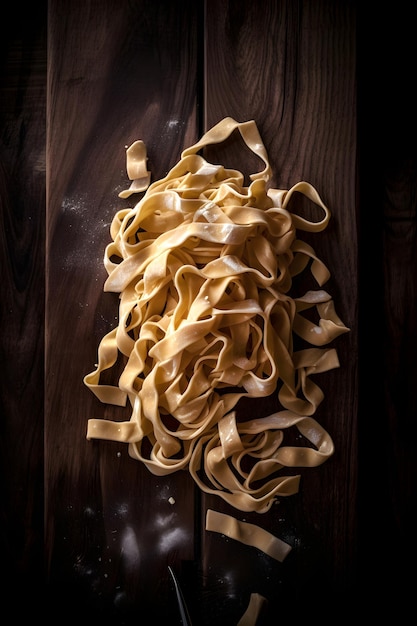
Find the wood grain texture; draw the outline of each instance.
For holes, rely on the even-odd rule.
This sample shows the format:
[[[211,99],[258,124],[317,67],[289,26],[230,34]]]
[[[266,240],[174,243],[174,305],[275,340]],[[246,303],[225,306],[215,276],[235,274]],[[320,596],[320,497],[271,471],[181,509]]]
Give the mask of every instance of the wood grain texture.
[[[21,588],[27,588],[27,601],[32,603],[34,610],[39,607],[42,589],[43,541],[43,436],[44,294],[45,187],[46,31],[46,4],[41,2],[36,9],[30,7],[23,18],[15,7],[10,7],[7,19],[2,19],[0,25],[0,273],[1,288],[0,309],[0,445],[1,507],[2,599],[12,606]],[[16,603],[15,617],[22,617],[22,603]]]
[[[273,172],[272,186],[288,189],[298,181],[305,180],[314,185],[331,211],[333,216],[327,231],[312,237],[300,232],[300,238],[308,241],[329,267],[332,277],[325,287],[334,297],[337,310],[351,332],[335,341],[342,367],[317,379],[326,396],[316,416],[335,439],[336,455],[323,466],[303,473],[301,492],[291,501],[281,502],[266,515],[251,514],[243,516],[286,539],[295,547],[283,565],[268,564],[258,555],[247,551],[246,559],[231,546],[222,554],[212,538],[203,536],[203,555],[208,569],[207,588],[220,585],[222,572],[228,571],[231,591],[248,601],[250,591],[258,591],[269,599],[268,623],[274,623],[274,616],[284,613],[290,618],[295,602],[300,617],[308,615],[313,601],[323,587],[340,600],[355,586],[357,527],[355,504],[357,497],[357,420],[358,348],[357,343],[358,287],[356,197],[356,31],[355,12],[351,3],[305,3],[281,2],[259,3],[223,2],[219,0],[207,3],[205,48],[206,52],[205,119],[208,128],[227,114],[241,121],[255,119],[268,153]],[[260,169],[260,162],[248,155],[238,137],[233,137],[224,148],[214,147],[207,151],[209,157],[249,174]],[[253,412],[263,414],[269,409],[254,401]],[[206,506],[218,506],[212,498],[205,498]],[[237,607],[229,616],[229,623],[236,619]],[[272,398],[269,413],[278,409]],[[231,571],[230,562],[240,563]],[[233,513],[224,504],[222,511]]]
[[[417,397],[415,381],[417,120],[413,76],[417,45],[411,8],[404,2],[368,14],[366,3],[321,1],[172,1],[52,0],[21,9],[17,3],[0,26],[0,226],[1,329],[0,340],[1,484],[2,598],[16,618],[57,618],[56,605],[67,621],[131,626],[153,617],[172,624],[181,624],[166,564],[175,565],[195,626],[237,624],[252,591],[263,593],[270,603],[258,626],[267,626],[283,619],[318,619],[324,624],[361,615],[375,621],[394,608],[397,621],[406,621],[413,606],[414,580],[409,574],[416,555],[413,509],[417,494],[417,463],[414,451]],[[334,215],[326,232],[309,239],[332,273],[328,288],[350,333],[336,341],[342,368],[316,378],[326,394],[319,416],[335,440],[337,454],[322,467],[304,473],[300,493],[275,505],[267,515],[242,515],[215,497],[201,496],[186,473],[159,480],[127,455],[126,447],[110,442],[85,440],[88,417],[126,418],[125,412],[100,405],[81,381],[93,367],[100,338],[117,322],[117,294],[103,294],[103,255],[113,214],[123,203],[116,194],[127,185],[124,148],[137,138],[145,140],[153,179],[161,178],[203,131],[226,115],[256,120],[274,169],[273,185],[286,188],[303,178],[315,185]],[[208,506],[257,523],[292,543],[294,549],[283,564],[203,528]],[[220,149],[206,149],[206,157],[250,172],[260,167],[234,136]],[[257,412],[268,412],[270,399],[257,402]]]
[[[110,241],[109,227],[113,216],[121,207],[131,206],[132,199],[121,201],[117,194],[129,185],[126,172],[125,148],[138,138],[147,144],[149,169],[157,180],[177,161],[184,143],[197,140],[196,91],[196,16],[192,3],[181,3],[181,12],[176,2],[99,2],[71,2],[52,1],[49,6],[48,194],[46,378],[46,547],[49,593],[68,606],[74,617],[81,613],[121,623],[143,612],[165,622],[176,604],[167,565],[180,572],[181,562],[194,559],[194,488],[185,472],[163,480],[150,474],[146,468],[128,457],[127,446],[86,441],[87,420],[91,417],[130,418],[130,412],[103,407],[83,383],[83,376],[94,369],[100,340],[118,321],[118,294],[102,294],[105,277],[103,258],[105,245]],[[175,509],[167,502],[170,495],[176,499]]]
[[[417,99],[412,80],[417,50],[413,17],[410,6],[401,0],[392,11],[383,11],[372,17],[362,8],[359,15],[358,46],[361,62],[357,68],[360,91],[359,108],[360,164],[358,189],[361,223],[360,292],[360,411],[359,452],[362,463],[359,504],[361,565],[365,577],[373,582],[373,591],[363,583],[361,592],[378,612],[381,603],[394,607],[399,620],[404,620],[414,604],[414,583],[407,573],[408,563],[414,562],[417,555],[417,543],[413,537],[414,517],[413,508],[417,498],[417,458],[413,450],[415,441],[417,390],[415,383],[416,317],[416,207],[417,125],[416,111]],[[383,476],[378,479],[376,471],[383,463]],[[371,54],[370,50],[379,50],[378,56]]]

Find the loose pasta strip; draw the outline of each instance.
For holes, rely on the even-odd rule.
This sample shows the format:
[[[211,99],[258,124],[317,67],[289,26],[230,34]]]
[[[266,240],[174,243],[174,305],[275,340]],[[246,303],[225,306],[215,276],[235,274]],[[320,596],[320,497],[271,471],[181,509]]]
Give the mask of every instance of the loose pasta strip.
[[[265,597],[258,593],[251,593],[248,606],[246,610],[242,616],[236,626],[255,626],[255,625],[264,605],[265,605],[267,601]]]
[[[240,510],[266,512],[277,497],[297,493],[300,477],[292,468],[317,466],[334,453],[330,435],[312,418],[325,395],[310,377],[340,366],[335,348],[327,346],[348,329],[338,317],[330,294],[322,288],[331,274],[312,248],[298,237],[299,231],[319,232],[326,228],[331,214],[313,186],[302,180],[288,190],[271,189],[268,183],[271,172],[267,154],[254,121],[239,123],[227,117],[181,154],[181,159],[164,178],[147,186],[146,148],[138,141],[127,150],[128,170],[132,185],[121,197],[129,197],[136,189],[147,189],[135,206],[117,211],[110,226],[111,241],[105,249],[104,264],[108,275],[103,289],[120,294],[119,325],[104,337],[98,347],[98,365],[84,378],[85,384],[103,403],[129,407],[129,419],[121,423],[97,418],[89,418],[86,437],[127,442],[130,456],[144,463],[153,474],[163,475],[187,469],[203,492],[215,493]],[[224,140],[237,129],[246,144],[264,163],[263,171],[250,175],[250,184],[245,186],[243,173],[207,162],[198,152],[208,144]],[[239,414],[240,399],[272,396],[283,411],[246,422]],[[290,212],[294,194],[302,194],[318,209],[318,221],[310,221]],[[295,298],[291,294],[294,277],[309,270],[318,288]],[[120,354],[124,360],[123,372],[111,383],[102,383],[104,370],[114,371]],[[290,429],[297,429],[303,442],[299,447],[284,445],[284,434]],[[294,351],[295,336],[307,345]]]
[[[283,562],[291,550],[291,546],[279,538],[257,525],[241,521],[230,515],[208,509],[206,515],[206,530],[219,533],[244,544],[258,549],[279,562]]]

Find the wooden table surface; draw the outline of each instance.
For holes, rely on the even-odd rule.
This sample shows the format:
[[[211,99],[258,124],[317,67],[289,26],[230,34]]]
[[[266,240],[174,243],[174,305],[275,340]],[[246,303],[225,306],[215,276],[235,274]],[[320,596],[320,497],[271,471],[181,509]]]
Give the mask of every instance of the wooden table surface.
[[[1,142],[1,263],[2,291],[1,377],[3,510],[2,538],[5,599],[23,591],[38,615],[56,617],[56,608],[70,620],[125,625],[144,623],[145,617],[181,625],[168,565],[178,574],[194,626],[238,624],[253,591],[269,600],[261,624],[269,625],[294,616],[330,623],[329,601],[343,608],[343,615],[357,615],[357,600],[368,599],[369,612],[380,606],[382,591],[401,612],[408,602],[408,578],[403,574],[404,542],[410,559],[415,549],[410,510],[416,494],[414,441],[416,402],[415,375],[416,305],[415,238],[417,150],[413,101],[405,59],[415,58],[406,15],[365,17],[353,2],[270,0],[80,1],[51,0],[37,5],[2,25]],[[349,332],[334,340],[341,367],[315,377],[325,396],[316,416],[333,437],[336,453],[321,467],[303,470],[299,494],[281,500],[265,514],[240,512],[215,495],[201,493],[186,470],[159,478],[129,456],[126,444],[85,439],[88,418],[129,419],[129,410],[102,405],[82,382],[94,367],[99,341],[118,322],[118,296],[102,291],[106,275],[103,258],[113,214],[130,203],[117,196],[127,185],[125,148],[137,139],[145,141],[153,181],[163,177],[179,159],[182,151],[225,116],[256,121],[270,159],[274,187],[287,189],[303,179],[314,185],[333,214],[328,229],[307,239],[332,272],[327,288]],[[293,549],[282,564],[253,548],[205,530],[205,513],[210,508],[256,524],[288,542]],[[250,173],[258,165],[235,139],[204,152],[208,159]],[[270,410],[269,399],[254,401],[251,410],[260,415]],[[384,49],[387,31],[399,45]],[[25,603],[16,604],[17,612],[27,610]]]

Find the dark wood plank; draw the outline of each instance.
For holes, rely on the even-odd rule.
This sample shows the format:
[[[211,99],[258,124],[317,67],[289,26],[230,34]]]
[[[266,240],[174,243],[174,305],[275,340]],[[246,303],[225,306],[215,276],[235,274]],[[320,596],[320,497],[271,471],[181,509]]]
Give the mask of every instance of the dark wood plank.
[[[284,610],[292,616],[295,602],[300,615],[309,614],[315,597],[322,589],[335,598],[346,599],[354,584],[356,567],[357,429],[357,380],[358,288],[356,198],[356,31],[354,5],[349,2],[239,2],[218,0],[206,4],[206,86],[205,123],[208,128],[227,115],[241,121],[255,119],[269,155],[273,173],[273,186],[286,189],[303,179],[315,186],[334,216],[327,230],[310,238],[301,232],[300,237],[313,245],[319,257],[327,263],[332,275],[325,288],[331,293],[340,316],[351,331],[334,342],[340,358],[340,368],[314,379],[324,390],[325,398],[316,416],[333,436],[336,454],[321,467],[303,472],[300,492],[264,514],[242,514],[213,497],[204,498],[203,504],[256,523],[291,543],[294,548],[284,564],[276,564],[254,552],[228,543],[220,553],[219,541],[203,534],[204,571],[207,577],[203,600],[213,620],[218,618],[212,596],[224,592],[222,624],[233,623],[247,602],[251,591],[261,592],[270,602],[267,623],[275,623]],[[260,170],[259,164],[242,153],[242,143],[235,137],[224,147],[206,150],[207,157],[249,173]],[[253,410],[263,414],[269,409],[255,400]],[[271,410],[276,410],[276,403],[271,400]]]
[[[1,493],[0,529],[2,561],[2,598],[12,608],[16,619],[24,618],[20,590],[25,589],[26,599],[35,612],[41,605],[43,553],[43,401],[44,278],[45,207],[46,65],[46,2],[28,6],[23,16],[20,5],[8,7],[7,19],[2,19],[0,25],[0,271],[1,288],[0,309],[0,405],[1,427],[0,431]]]
[[[120,200],[117,193],[128,186],[125,164],[125,148],[139,138],[146,143],[153,180],[161,178],[178,159],[183,146],[197,139],[196,80],[197,59],[196,8],[192,2],[99,2],[65,2],[53,0],[49,6],[48,164],[46,378],[46,551],[49,593],[76,620],[81,615],[113,623],[135,623],[139,615],[154,615],[158,621],[175,621],[176,602],[167,564],[171,564],[178,574],[194,557],[194,486],[188,474],[181,473],[162,479],[151,474],[143,465],[128,456],[127,446],[109,442],[85,440],[88,418],[130,419],[130,411],[103,406],[83,384],[83,377],[95,367],[99,341],[117,322],[118,294],[103,294],[104,273],[103,258],[105,245],[110,241],[109,225],[116,210],[131,205],[132,199]],[[175,508],[168,501],[169,496],[175,497]]]
[[[275,623],[277,615],[318,615],[318,601],[309,602],[310,591],[339,600],[344,615],[358,607],[374,617],[393,607],[399,620],[412,606],[413,579],[407,574],[415,556],[413,504],[416,498],[415,418],[415,173],[417,137],[412,75],[416,49],[411,10],[403,1],[369,16],[361,5],[358,58],[359,104],[354,104],[353,53],[355,3],[231,2],[207,2],[207,26],[197,18],[195,3],[147,2],[50,2],[48,186],[47,307],[45,546],[43,538],[43,387],[46,29],[46,2],[29,7],[11,6],[15,18],[2,21],[0,107],[1,159],[1,385],[2,541],[4,574],[3,599],[23,594],[27,602],[14,605],[15,614],[47,615],[52,597],[69,619],[135,623],[146,608],[158,606],[164,617],[175,608],[166,568],[167,560],[178,565],[196,624],[236,622],[255,587],[271,599],[267,623]],[[288,186],[304,177],[318,188],[335,216],[327,232],[312,239],[320,257],[327,259],[332,272],[330,288],[343,319],[353,330],[337,342],[342,368],[321,378],[326,395],[321,416],[328,423],[337,445],[337,455],[315,473],[307,472],[300,493],[265,516],[246,516],[294,542],[296,549],[282,566],[203,531],[206,506],[238,514],[213,497],[201,503],[186,475],[156,481],[117,444],[84,441],[87,418],[103,410],[80,382],[95,360],[98,341],[114,322],[117,300],[100,290],[105,277],[101,259],[119,190],[125,186],[124,146],[137,137],[147,141],[153,177],[161,177],[199,133],[197,99],[201,97],[202,74],[197,71],[199,45],[206,36],[207,100],[204,115],[206,128],[226,114],[257,121],[271,159],[277,186]],[[359,319],[356,310],[356,284],[344,277],[356,274],[356,237],[352,211],[357,194],[360,223]],[[240,166],[240,147],[233,141],[216,155]],[[160,539],[183,528],[188,533],[186,545],[176,539],[165,552]],[[177,518],[168,521],[165,494],[175,493]],[[47,602],[43,604],[43,550],[47,560]],[[356,184],[352,157],[357,146],[360,159]],[[353,585],[357,534],[360,570]],[[150,522],[161,513],[165,531]],[[143,559],[135,561],[135,538]],[[249,170],[257,163],[245,158]],[[359,365],[359,394],[355,388]],[[370,387],[370,372],[377,373]]]
[[[362,6],[359,15],[359,110],[360,161],[359,180],[361,229],[360,316],[361,322],[360,345],[360,441],[359,452],[362,463],[359,516],[361,533],[359,547],[364,575],[373,581],[373,589],[364,583],[363,591],[373,612],[380,614],[391,606],[401,622],[414,607],[414,581],[409,575],[409,564],[415,562],[417,552],[414,537],[414,504],[417,498],[417,459],[414,451],[416,423],[415,419],[417,399],[415,351],[416,347],[416,189],[417,143],[416,95],[412,79],[417,51],[414,23],[410,5],[401,0],[393,11],[385,10],[372,17]],[[370,50],[379,50],[376,58]]]

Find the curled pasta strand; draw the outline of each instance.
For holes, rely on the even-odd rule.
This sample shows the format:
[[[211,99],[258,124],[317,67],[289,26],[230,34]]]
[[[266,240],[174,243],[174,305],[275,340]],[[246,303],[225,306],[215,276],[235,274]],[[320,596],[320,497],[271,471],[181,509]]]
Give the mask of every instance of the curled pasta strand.
[[[103,403],[127,406],[131,420],[120,422],[95,418],[88,420],[87,438],[127,442],[130,455],[144,464],[153,474],[164,475],[186,468],[202,491],[216,494],[241,511],[267,512],[277,497],[296,494],[301,475],[293,473],[294,468],[319,466],[333,454],[334,448],[330,435],[313,418],[325,395],[311,377],[340,366],[336,350],[327,345],[349,330],[338,316],[331,295],[322,288],[331,274],[312,247],[299,237],[299,231],[320,232],[326,228],[331,214],[314,187],[303,180],[287,190],[270,188],[271,168],[266,150],[254,120],[240,123],[228,116],[207,132],[199,141],[182,152],[180,161],[160,180],[150,183],[144,142],[136,142],[126,151],[129,188],[119,195],[125,199],[141,189],[143,196],[133,207],[117,210],[110,226],[111,241],[104,250],[104,265],[107,275],[103,291],[119,293],[119,324],[100,340],[96,368],[84,377],[84,383]],[[262,170],[250,175],[250,184],[245,186],[242,172],[207,162],[199,152],[211,143],[220,143],[237,130],[246,146],[264,162]],[[283,411],[245,422],[240,415],[240,399],[273,396]],[[317,208],[319,218],[310,221],[290,211],[296,194],[301,194]],[[294,277],[309,270],[318,287],[296,298],[291,295]],[[303,445],[287,445],[288,428],[297,429]],[[111,383],[102,383],[102,373],[118,371],[118,379]],[[295,336],[307,346],[294,350]]]

